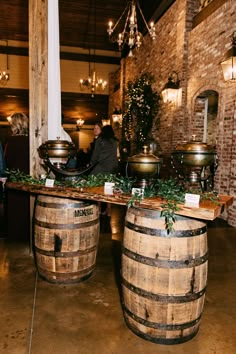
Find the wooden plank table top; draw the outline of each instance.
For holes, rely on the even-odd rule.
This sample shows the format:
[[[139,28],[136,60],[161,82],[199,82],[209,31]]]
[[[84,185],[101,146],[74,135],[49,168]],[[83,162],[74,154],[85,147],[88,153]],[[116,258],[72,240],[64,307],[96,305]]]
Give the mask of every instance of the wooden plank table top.
[[[6,182],[6,188],[24,191],[33,194],[48,195],[63,198],[104,202],[121,205],[127,205],[127,204],[131,197],[130,195],[118,194],[108,195],[104,194],[104,187],[92,187],[80,188],[61,186],[48,187],[41,185],[18,182]],[[201,201],[199,207],[186,206],[185,204],[178,205],[180,209],[176,214],[193,218],[208,220],[213,220],[218,217],[221,213],[233,204],[233,196],[219,195],[220,200],[214,203],[209,200]],[[152,197],[150,198],[145,198],[140,202],[136,202],[135,205],[148,209],[161,210],[164,199],[157,197]]]

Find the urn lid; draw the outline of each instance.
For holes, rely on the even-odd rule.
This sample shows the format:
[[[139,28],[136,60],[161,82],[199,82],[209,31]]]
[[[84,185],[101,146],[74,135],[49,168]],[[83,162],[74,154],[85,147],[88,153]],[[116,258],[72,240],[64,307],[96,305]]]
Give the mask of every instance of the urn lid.
[[[65,157],[74,156],[76,153],[76,149],[75,145],[71,142],[64,140],[56,139],[58,140],[49,140],[42,144],[39,148],[40,155],[42,158],[51,157]]]
[[[203,142],[195,140],[196,136],[194,134],[191,141],[187,142],[179,143],[181,144],[177,145],[174,152],[190,152],[195,153],[193,152],[200,153],[214,153],[216,152],[214,147]]]
[[[132,156],[128,158],[128,161],[132,163],[156,163],[160,162],[160,158],[148,152],[148,146],[144,145],[146,146],[143,146],[143,152],[136,155]]]

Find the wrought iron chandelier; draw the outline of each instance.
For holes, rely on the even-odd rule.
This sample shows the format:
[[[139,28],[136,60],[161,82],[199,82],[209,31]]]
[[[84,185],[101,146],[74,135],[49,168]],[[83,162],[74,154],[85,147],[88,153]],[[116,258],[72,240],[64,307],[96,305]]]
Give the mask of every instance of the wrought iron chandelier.
[[[81,88],[85,87],[91,91],[91,95],[93,98],[96,91],[100,91],[105,89],[107,85],[107,81],[104,80],[100,77],[98,77],[95,65],[96,49],[96,0],[94,0],[94,7],[93,5],[94,13],[94,41],[93,62],[93,67],[91,71],[91,49],[89,49],[89,70],[88,77],[85,79],[80,79],[80,84]]]
[[[103,80],[103,79],[98,77],[97,74],[95,66],[95,59],[94,61],[92,71],[91,68],[91,63],[90,58],[89,59],[89,73],[87,78],[85,79],[80,78],[80,84],[81,88],[85,87],[91,91],[92,96],[93,98],[96,91],[100,91],[105,89],[107,85],[107,81]],[[90,48],[89,50],[89,57],[90,57]],[[94,58],[95,56],[95,49],[94,51]]]
[[[84,120],[81,118],[79,118],[76,122],[76,127],[77,131],[81,131],[80,130],[84,123]]]
[[[8,81],[10,77],[8,72],[4,71],[0,71],[0,81]]]
[[[149,34],[153,40],[156,38],[155,28],[154,26],[154,22],[151,22],[149,27],[146,21],[142,11],[138,0],[129,1],[126,7],[117,22],[113,25],[112,21],[109,21],[107,30],[109,37],[112,42],[117,42],[121,51],[126,43],[129,48],[129,56],[132,56],[132,49],[140,47],[142,43],[143,37],[142,33],[138,30],[137,13],[139,12],[147,29]],[[122,32],[118,33],[118,35],[115,35],[114,32],[125,15],[126,15],[124,26]]]

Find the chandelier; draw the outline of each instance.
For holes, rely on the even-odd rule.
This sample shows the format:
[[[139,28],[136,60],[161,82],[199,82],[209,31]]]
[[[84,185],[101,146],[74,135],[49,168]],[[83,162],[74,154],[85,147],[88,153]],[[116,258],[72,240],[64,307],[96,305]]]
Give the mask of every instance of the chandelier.
[[[94,41],[93,62],[93,67],[91,71],[91,51],[89,48],[89,70],[88,77],[85,79],[80,79],[80,84],[81,88],[85,87],[91,91],[91,95],[93,98],[96,91],[100,91],[105,89],[107,85],[107,81],[103,80],[103,79],[98,77],[95,66],[95,62],[96,52],[95,47],[96,49],[96,0],[94,0],[94,7],[90,1],[91,8],[93,8],[94,10],[94,16],[93,14],[94,22]]]
[[[84,123],[84,120],[81,118],[79,118],[76,122],[76,127],[77,131],[81,131],[80,130]]]
[[[0,70],[0,81],[3,82],[7,82],[10,78],[9,70],[8,59],[8,41],[6,41],[6,70]]]
[[[92,71],[91,69],[91,63],[89,58],[89,73],[87,78],[85,79],[80,78],[80,85],[82,89],[84,87],[90,90],[93,98],[96,91],[100,91],[105,89],[107,85],[107,81],[103,80],[103,79],[98,77],[97,74],[95,66],[95,62],[94,62]],[[95,50],[94,52],[94,58],[95,56]],[[89,55],[90,57],[90,53],[89,51]]]
[[[109,21],[107,30],[109,37],[112,42],[117,42],[120,50],[122,50],[125,44],[127,44],[129,48],[129,56],[133,56],[132,51],[136,46],[138,48],[142,45],[143,35],[139,32],[137,19],[137,13],[139,12],[147,29],[149,34],[154,41],[156,35],[155,31],[154,22],[151,22],[149,27],[145,19],[138,0],[133,0],[129,1],[126,7],[117,22],[113,25],[112,21]],[[122,32],[118,33],[118,35],[113,34],[116,28],[117,28],[120,22],[125,15],[126,15],[125,23]]]
[[[8,81],[10,77],[8,72],[4,71],[0,71],[0,81]]]

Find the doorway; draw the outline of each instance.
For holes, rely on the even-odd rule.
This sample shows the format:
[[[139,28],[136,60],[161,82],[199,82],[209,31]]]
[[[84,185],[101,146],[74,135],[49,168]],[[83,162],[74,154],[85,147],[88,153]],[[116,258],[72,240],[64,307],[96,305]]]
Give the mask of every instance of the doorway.
[[[210,145],[214,146],[216,145],[217,129],[217,124],[218,102],[218,93],[213,90],[205,90],[198,95],[195,100],[192,124],[192,135],[196,135],[196,140],[204,142]]]

